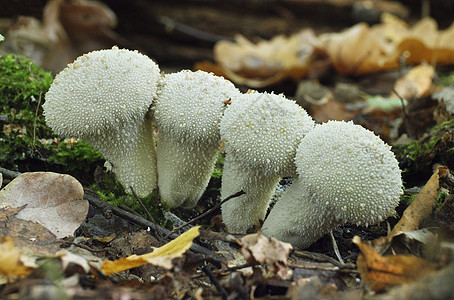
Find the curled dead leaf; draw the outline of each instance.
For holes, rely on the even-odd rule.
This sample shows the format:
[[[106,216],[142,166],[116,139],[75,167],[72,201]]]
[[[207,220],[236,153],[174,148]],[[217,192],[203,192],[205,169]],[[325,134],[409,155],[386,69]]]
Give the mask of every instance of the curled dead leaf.
[[[414,231],[418,228],[422,220],[430,214],[435,203],[436,198],[438,194],[438,190],[440,186],[440,179],[446,176],[448,171],[447,166],[439,166],[437,169],[413,201],[409,207],[405,210],[401,219],[394,227],[389,236],[390,239],[401,232]]]
[[[257,263],[262,264],[266,264],[275,268],[276,272],[281,278],[285,279],[287,276],[288,267],[287,266],[288,257],[293,248],[291,244],[279,241],[274,238],[268,238],[260,234],[260,233],[246,235],[241,239],[242,247],[241,251],[247,262],[253,264]]]
[[[366,282],[371,289],[375,291],[379,291],[391,286],[401,285],[402,284],[412,282],[432,272],[435,268],[422,258],[410,255],[382,256],[366,243],[361,242],[361,240],[357,235],[353,239],[353,243],[359,247],[361,252],[358,256],[357,262],[358,270],[362,279]]]
[[[339,73],[357,75],[369,73],[396,68],[398,65],[398,55],[395,50],[395,45],[387,38],[384,26],[376,26],[370,27],[364,23],[360,23],[340,33],[331,33],[323,34],[319,37],[332,61],[334,67]]]
[[[315,69],[323,69],[325,65],[323,62],[326,57],[320,43],[312,30],[303,30],[288,37],[283,35],[279,35],[268,41],[261,41],[255,44],[240,35],[236,36],[236,42],[225,41],[221,41],[216,44],[214,48],[215,59],[221,69],[216,72],[221,73],[236,83],[245,85],[256,88],[264,87],[275,83],[287,78],[300,79],[304,77]]]

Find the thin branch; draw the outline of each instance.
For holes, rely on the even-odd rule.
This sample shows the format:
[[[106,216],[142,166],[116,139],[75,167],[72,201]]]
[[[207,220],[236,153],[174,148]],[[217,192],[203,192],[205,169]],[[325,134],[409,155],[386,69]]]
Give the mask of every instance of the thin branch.
[[[150,221],[151,220],[155,225],[156,223],[154,219],[150,213],[136,193],[132,186],[129,186],[130,189],[137,202],[138,202],[145,211]],[[161,232],[158,227],[156,227],[156,231],[158,238],[160,242],[164,242],[165,241]]]
[[[405,104],[405,101],[393,86],[392,90],[401,101],[402,106],[402,110],[405,118],[408,118],[407,112]]]
[[[215,286],[220,293],[221,293],[222,299],[226,299],[228,298],[228,294],[227,292],[216,277],[215,277],[210,268],[208,265],[204,265],[203,267],[202,265],[202,271],[208,276],[210,280]]]
[[[190,220],[179,226],[174,228],[170,233],[172,233],[190,224],[191,224],[200,219],[211,213],[222,206],[224,203],[233,198],[236,198],[246,193],[242,190],[230,196],[229,196],[211,208],[200,215]],[[165,238],[166,238],[170,235],[168,234]]]
[[[199,40],[208,42],[215,43],[221,40],[226,40],[233,41],[233,39],[225,36],[221,36],[203,31],[200,30],[185,24],[168,17],[161,17],[157,20],[166,27],[167,31],[176,31]]]
[[[334,237],[333,232],[331,229],[330,234],[333,246],[334,252],[336,255],[338,259],[341,264],[341,265],[345,265],[345,262],[343,260],[337,245],[337,243]]]
[[[343,265],[340,262],[333,258],[324,254],[320,253],[311,252],[307,251],[298,250],[293,252],[294,255],[298,257],[305,258],[318,262],[327,262],[331,263],[340,268],[350,267],[354,265],[347,263]]]
[[[254,264],[248,263],[244,263],[246,264],[243,264],[226,268],[226,269],[221,270],[222,273],[231,272],[242,269],[255,266],[258,263],[252,263]]]

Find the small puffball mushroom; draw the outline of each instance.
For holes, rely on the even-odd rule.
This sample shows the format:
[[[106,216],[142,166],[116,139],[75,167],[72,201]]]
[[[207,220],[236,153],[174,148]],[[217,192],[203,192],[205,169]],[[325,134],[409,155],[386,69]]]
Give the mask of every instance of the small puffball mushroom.
[[[157,151],[158,184],[161,200],[171,207],[176,207],[180,206],[190,208],[196,205],[206,188],[215,165],[220,142],[219,123],[230,98],[235,98],[241,93],[231,82],[213,74],[201,71],[194,72],[186,70],[176,73],[168,74],[162,79],[156,100],[153,106],[154,116],[159,132]]]
[[[394,214],[402,189],[401,172],[394,154],[390,151],[390,147],[372,132],[351,122],[330,121],[318,126],[305,136],[298,148],[295,160],[299,176],[295,181],[284,193],[282,197],[272,209],[262,228],[262,233],[267,236],[272,236],[301,248],[307,248],[325,234],[340,225],[346,223],[361,225],[375,224]]]
[[[270,200],[281,177],[297,175],[294,160],[297,146],[301,140],[314,126],[314,122],[304,109],[282,95],[252,92],[237,97],[226,110],[221,121],[221,141],[223,142],[226,155],[223,172],[221,190],[221,200],[243,189],[246,194],[229,200],[222,205],[222,215],[223,221],[229,231],[236,233],[245,233],[249,228],[260,225],[260,220],[264,219]]]
[[[74,136],[85,140],[92,144],[112,165],[117,178],[125,187],[126,191],[130,191],[129,186],[132,186],[138,195],[145,196],[152,192],[157,185],[155,147],[151,117],[149,113],[149,108],[156,94],[160,73],[159,67],[148,57],[137,52],[113,47],[113,49],[94,51],[79,57],[57,75],[45,97],[46,101],[43,105],[46,122],[56,133],[65,136]]]

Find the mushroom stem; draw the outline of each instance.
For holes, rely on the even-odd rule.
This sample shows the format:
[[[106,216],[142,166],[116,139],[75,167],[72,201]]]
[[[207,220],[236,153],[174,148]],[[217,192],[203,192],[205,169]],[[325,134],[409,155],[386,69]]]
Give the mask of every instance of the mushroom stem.
[[[219,149],[220,135],[219,131],[220,121],[230,97],[234,98],[241,93],[232,83],[221,77],[202,71],[193,72],[188,70],[184,70],[179,72],[165,75],[161,81],[157,96],[153,106],[154,116],[159,132],[159,138],[157,144],[157,160],[159,193],[162,201],[172,207],[182,206],[188,208],[194,207],[206,188],[215,165],[216,154]]]
[[[125,187],[125,191],[129,192],[129,186],[132,186],[136,193],[141,196],[146,196],[151,193],[157,186],[156,149],[153,134],[153,128],[151,118],[148,113],[142,124],[136,127],[127,125],[109,140],[112,147],[106,147],[106,140],[86,140],[89,142],[104,155],[104,158],[113,165],[113,170],[118,181]],[[123,131],[128,132],[126,140]]]
[[[190,208],[194,207],[203,194],[210,179],[212,171],[214,168],[218,151],[217,143],[211,146],[206,144],[202,145],[195,143],[189,143],[183,140],[177,140],[173,136],[163,135],[159,135],[159,139],[157,145],[157,156],[158,184],[163,203],[164,202],[171,207],[179,207]]]
[[[231,156],[227,153],[224,164],[222,181],[221,200],[242,189],[246,194],[230,200],[223,204],[221,208],[223,221],[230,233],[245,233],[249,229],[253,227],[260,228],[260,220],[264,220],[266,212],[273,194],[281,176],[271,175],[264,176],[261,172],[246,171],[232,161]]]
[[[335,221],[335,217],[330,217],[331,212],[326,212],[325,204],[317,201],[310,201],[310,196],[307,189],[304,189],[300,178],[297,178],[283,194],[281,198],[274,206],[262,226],[262,232],[264,236],[273,237],[304,249],[308,247],[340,224],[340,221]],[[321,210],[324,214],[320,215]]]
[[[285,242],[289,242],[298,247],[305,248],[337,226],[342,224],[349,223],[360,225],[376,224],[395,213],[395,208],[399,202],[399,196],[402,192],[401,172],[398,167],[398,163],[388,145],[372,132],[350,122],[330,121],[324,124],[317,126],[303,138],[296,152],[295,162],[299,176],[283,195],[281,199],[273,208],[263,225],[263,234],[269,237],[273,236]]]

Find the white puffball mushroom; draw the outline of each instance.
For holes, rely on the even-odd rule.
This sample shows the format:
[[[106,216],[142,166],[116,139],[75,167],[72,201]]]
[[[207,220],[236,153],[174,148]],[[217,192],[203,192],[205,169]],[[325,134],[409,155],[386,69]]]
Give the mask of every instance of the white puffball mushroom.
[[[298,147],[295,159],[299,176],[295,181],[284,193],[282,197],[273,208],[263,224],[262,233],[267,236],[272,236],[301,248],[307,248],[325,234],[340,225],[346,223],[351,223],[365,226],[383,221],[386,217],[394,215],[402,190],[401,172],[390,146],[386,144],[372,132],[351,122],[331,121],[319,125],[306,135]]]
[[[111,49],[94,51],[79,57],[56,76],[49,90],[45,96],[46,101],[43,105],[46,122],[57,134],[65,136],[74,136],[85,140],[92,144],[112,165],[117,178],[125,187],[126,191],[130,192],[129,186],[133,187],[137,194],[143,196],[150,194],[157,185],[155,149],[151,116],[149,110],[157,91],[157,85],[161,76],[159,68],[150,58],[138,52],[115,47]]]
[[[222,217],[228,231],[235,233],[244,233],[252,227],[261,225],[259,220],[263,220],[271,198],[281,177],[296,176],[296,168],[294,161],[296,149],[301,140],[314,126],[314,122],[304,109],[282,95],[254,92],[244,94],[233,100],[231,105],[227,108],[221,121],[221,138],[226,153],[221,186],[221,200],[243,189],[246,194],[229,200],[222,205]]]
[[[230,98],[235,98],[241,93],[231,82],[221,77],[202,71],[193,72],[188,70],[184,70],[179,72],[165,75],[161,82],[156,100],[152,108],[159,133],[157,148],[157,155],[158,183],[159,191],[162,201],[172,207],[182,206],[188,208],[194,207],[206,189],[215,165],[220,142],[219,123]]]

